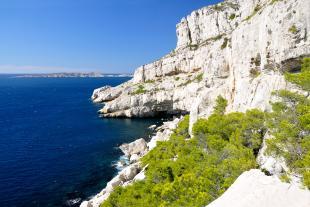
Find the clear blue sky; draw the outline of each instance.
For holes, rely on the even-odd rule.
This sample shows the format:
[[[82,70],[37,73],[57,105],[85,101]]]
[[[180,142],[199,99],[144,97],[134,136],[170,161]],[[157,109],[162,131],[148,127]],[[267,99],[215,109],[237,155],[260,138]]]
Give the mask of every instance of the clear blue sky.
[[[159,58],[175,48],[176,42],[175,26],[181,19],[192,11],[207,5],[217,3],[221,0],[1,0],[0,9],[0,73],[23,73],[81,71],[100,71],[108,73],[133,72],[135,68],[143,64],[148,63]]]

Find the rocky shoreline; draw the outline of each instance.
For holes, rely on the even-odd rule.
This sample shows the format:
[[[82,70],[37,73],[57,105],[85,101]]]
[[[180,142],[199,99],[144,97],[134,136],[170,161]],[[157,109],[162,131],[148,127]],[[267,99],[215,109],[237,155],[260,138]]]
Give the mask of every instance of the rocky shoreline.
[[[123,144],[119,147],[130,162],[128,166],[121,170],[111,181],[107,183],[107,186],[103,190],[88,201],[83,201],[79,207],[99,207],[102,202],[106,200],[113,191],[115,187],[120,186],[125,186],[129,185],[135,181],[143,180],[145,177],[144,172],[146,167],[142,168],[141,163],[138,161],[151,150],[155,147],[158,141],[163,141],[168,140],[173,131],[177,126],[182,117],[180,118],[175,118],[174,120],[165,122],[160,126],[155,129],[156,132],[149,142],[147,142],[142,138],[136,140],[130,143]],[[149,127],[154,128],[154,125]]]
[[[281,160],[279,160],[263,155],[266,148],[265,143],[257,156],[257,162],[260,166],[260,169],[254,169],[243,173],[235,182],[221,197],[211,203],[206,207],[228,207],[232,206],[247,207],[249,203],[255,203],[256,207],[263,206],[300,207],[307,207],[310,203],[310,192],[302,188],[299,177],[292,177],[292,183],[284,183],[278,178],[278,174],[286,168],[285,163]],[[123,168],[107,185],[103,190],[88,201],[83,201],[79,207],[100,207],[101,203],[108,199],[110,195],[116,187],[120,186],[125,187],[136,181],[144,180],[147,166],[143,167],[142,166],[139,160],[155,147],[158,141],[167,141],[170,137],[170,136],[177,127],[179,122],[184,118],[180,117],[173,120],[165,122],[160,126],[154,129],[156,133],[151,138],[149,142],[146,142],[142,137],[130,143],[124,143],[119,147],[122,151],[127,160],[129,160],[129,164],[123,164]],[[262,172],[262,171],[266,170],[273,174],[267,175]],[[266,195],[264,196],[259,196],[257,195]],[[152,129],[154,126],[150,126]]]

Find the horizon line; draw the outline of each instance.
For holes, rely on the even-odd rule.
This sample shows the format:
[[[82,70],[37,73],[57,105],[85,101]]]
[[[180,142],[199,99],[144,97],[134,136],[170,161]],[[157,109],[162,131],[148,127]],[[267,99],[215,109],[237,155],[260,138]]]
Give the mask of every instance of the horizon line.
[[[90,69],[76,67],[76,68],[71,67],[53,66],[43,66],[23,65],[0,65],[0,74],[42,74],[63,73],[91,73],[112,74],[131,74],[134,72],[104,72],[104,70],[96,68],[88,68]]]

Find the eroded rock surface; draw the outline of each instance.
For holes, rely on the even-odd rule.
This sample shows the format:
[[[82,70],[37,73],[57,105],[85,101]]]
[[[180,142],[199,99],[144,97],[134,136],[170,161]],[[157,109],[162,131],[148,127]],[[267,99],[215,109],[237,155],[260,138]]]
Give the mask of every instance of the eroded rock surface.
[[[176,49],[169,54],[157,61],[142,66],[137,69],[132,80],[116,87],[99,89],[94,92],[93,99],[97,102],[106,102],[100,113],[105,117],[145,117],[166,114],[176,114],[191,113],[191,124],[199,117],[207,116],[211,113],[216,97],[222,94],[229,102],[228,111],[245,111],[252,108],[259,108],[263,110],[270,110],[271,91],[287,88],[291,90],[292,86],[284,81],[282,71],[297,70],[301,57],[310,55],[310,36],[309,15],[310,0],[290,0],[273,2],[269,0],[227,0],[220,4],[203,8],[193,12],[177,25],[177,33],[178,41]],[[289,29],[294,25],[297,29],[294,33]]]

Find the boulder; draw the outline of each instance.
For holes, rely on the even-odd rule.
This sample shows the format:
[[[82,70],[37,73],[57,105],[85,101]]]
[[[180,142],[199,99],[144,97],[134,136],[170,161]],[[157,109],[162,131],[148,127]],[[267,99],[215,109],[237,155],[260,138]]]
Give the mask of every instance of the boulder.
[[[112,87],[110,86],[105,86],[94,90],[92,95],[91,98],[92,100],[96,102],[99,96],[100,96],[106,91]]]
[[[133,181],[140,181],[145,179],[146,178],[145,173],[145,171],[148,166],[149,165],[146,166],[142,169],[140,173],[139,173],[134,177]]]
[[[140,156],[146,153],[148,148],[147,149],[147,144],[145,140],[142,138],[139,139],[134,141],[134,142],[127,144],[123,144],[119,147],[125,155],[126,156],[130,157],[135,154]]]
[[[153,125],[149,126],[150,131],[151,130],[154,130],[157,126],[156,125]]]
[[[129,166],[122,170],[119,174],[119,176],[122,181],[122,182],[126,182],[132,180],[140,171],[141,170],[140,165],[141,164],[138,163],[130,165]]]
[[[139,155],[135,154],[134,154],[130,156],[130,163],[134,163],[138,161],[139,161],[140,157]]]

